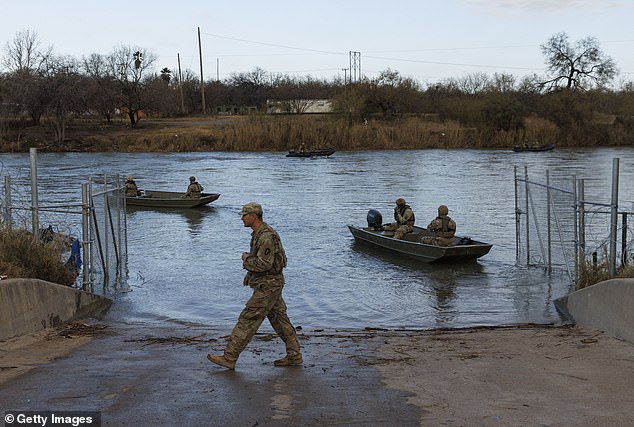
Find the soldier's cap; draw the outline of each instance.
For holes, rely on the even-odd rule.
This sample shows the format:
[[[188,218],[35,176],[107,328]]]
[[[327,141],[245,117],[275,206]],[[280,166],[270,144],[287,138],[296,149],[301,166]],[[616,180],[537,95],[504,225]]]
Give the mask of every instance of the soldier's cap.
[[[399,205],[405,205],[406,203],[405,199],[401,198],[398,198],[395,203]]]
[[[445,205],[441,205],[438,207],[438,211],[439,215],[447,215],[449,211],[448,207]]]
[[[251,214],[261,215],[263,213],[261,205],[255,202],[252,202],[245,204],[240,212],[240,215],[244,215]]]
[[[126,177],[126,180],[130,181],[133,180],[133,177],[129,175]]]
[[[189,180],[191,181],[195,181],[196,180],[195,176],[190,176]]]

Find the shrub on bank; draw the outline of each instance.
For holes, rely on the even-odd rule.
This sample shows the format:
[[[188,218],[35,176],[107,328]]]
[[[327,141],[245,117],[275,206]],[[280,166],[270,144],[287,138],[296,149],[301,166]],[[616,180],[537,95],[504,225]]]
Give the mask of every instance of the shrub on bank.
[[[73,269],[65,266],[64,255],[68,250],[68,240],[61,238],[54,238],[47,242],[42,241],[31,233],[24,230],[1,227],[0,232],[0,274],[13,278],[34,278],[69,286],[73,284],[76,278],[76,274]]]
[[[586,263],[581,265],[580,273],[576,285],[577,290],[584,288],[603,281],[611,279],[607,261],[597,264],[587,261]],[[617,268],[617,273],[615,278],[634,278],[634,265],[625,265],[627,266]]]

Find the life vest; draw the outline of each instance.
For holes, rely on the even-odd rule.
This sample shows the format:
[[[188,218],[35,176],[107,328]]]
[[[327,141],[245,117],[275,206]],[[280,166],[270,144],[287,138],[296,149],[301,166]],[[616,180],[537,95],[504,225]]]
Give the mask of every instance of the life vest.
[[[441,222],[441,227],[432,231],[436,231],[438,236],[448,238],[454,236],[456,230],[455,227],[455,222],[449,217],[445,215],[437,217]]]
[[[396,222],[400,225],[408,225],[413,226],[415,222],[415,216],[409,205],[405,205],[401,207],[397,206],[394,211],[394,218]],[[398,217],[398,213],[402,217],[407,209],[410,209],[412,212],[412,219],[405,224],[400,224]]]

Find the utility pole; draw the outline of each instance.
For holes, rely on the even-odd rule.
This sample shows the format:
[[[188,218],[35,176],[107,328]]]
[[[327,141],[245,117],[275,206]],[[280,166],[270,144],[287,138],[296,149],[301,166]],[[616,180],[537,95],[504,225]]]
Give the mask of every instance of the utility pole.
[[[218,82],[220,81],[219,76],[219,58],[217,58],[216,65],[217,81]]]
[[[177,53],[178,65],[179,81],[179,85],[181,100],[181,114],[185,114],[184,98],[183,93],[183,84],[180,59],[180,55],[181,54]]]
[[[347,73],[346,75],[348,68],[342,68],[342,71],[344,71],[344,85],[347,84]]]
[[[200,27],[198,27],[198,35],[199,49],[200,71],[201,77],[200,75],[201,81],[201,92],[202,108],[202,112],[203,116],[206,115],[205,93],[204,90],[204,82],[203,67],[202,50],[200,32]]]

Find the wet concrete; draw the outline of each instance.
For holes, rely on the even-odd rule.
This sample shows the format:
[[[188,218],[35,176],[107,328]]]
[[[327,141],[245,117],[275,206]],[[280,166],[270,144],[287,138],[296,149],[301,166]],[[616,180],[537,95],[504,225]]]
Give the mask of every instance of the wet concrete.
[[[224,347],[227,331],[211,331],[207,328],[167,323],[131,324],[109,322],[106,332],[67,356],[36,368],[28,373],[3,384],[0,399],[0,410],[101,410],[102,425],[282,426],[345,425],[371,426],[418,425],[419,410],[406,402],[411,394],[387,388],[382,383],[380,374],[372,365],[376,362],[377,348],[384,342],[379,336],[367,334],[363,331],[307,331],[299,336],[303,345],[304,365],[300,367],[273,367],[273,360],[283,355],[283,344],[278,338],[266,333],[257,334],[239,360],[235,371],[227,370],[207,362],[206,353],[220,353]]]
[[[572,321],[577,324],[603,331],[612,336],[634,343],[634,311],[632,306],[634,302],[634,279],[629,278],[607,280],[582,289],[560,298],[555,301],[556,306]]]
[[[69,287],[37,279],[8,279],[0,281],[0,341],[9,338],[60,325],[72,320],[88,317],[98,317],[107,311],[111,305],[112,301],[105,297]]]

